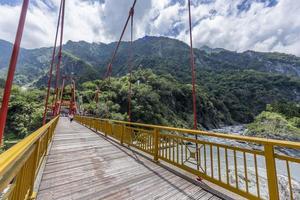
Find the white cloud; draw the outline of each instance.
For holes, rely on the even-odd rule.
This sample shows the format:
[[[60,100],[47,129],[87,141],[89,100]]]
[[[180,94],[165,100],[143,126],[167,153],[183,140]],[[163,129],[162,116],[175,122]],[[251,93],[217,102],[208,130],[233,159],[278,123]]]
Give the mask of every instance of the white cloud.
[[[252,2],[251,8],[247,11],[242,12],[237,7],[242,1],[223,0],[219,0],[214,3],[207,4],[203,4],[193,8],[193,20],[203,19],[195,26],[193,31],[194,35],[194,40],[197,46],[208,45],[214,47],[221,47],[232,50],[240,51],[244,51],[249,49],[261,51],[277,51],[296,54],[300,57],[300,21],[298,20],[300,17],[300,1],[288,0],[280,0],[276,6],[268,7],[264,3]],[[185,41],[188,41],[188,36],[186,32],[182,31],[178,38]],[[186,21],[186,15],[181,19]],[[210,14],[213,9],[214,14]],[[187,26],[184,28],[187,30]]]
[[[12,7],[5,5],[0,5],[1,6],[0,9],[0,38],[7,39],[5,40],[13,41],[16,28],[16,21],[17,17],[16,16],[20,11],[19,7]],[[3,17],[4,16],[6,17]]]
[[[237,7],[245,0],[227,0],[199,1],[194,0],[195,5],[192,9],[193,15],[193,20],[195,24],[193,31],[195,44],[196,47],[207,45],[213,47],[220,47],[237,51],[244,51],[248,49],[262,51],[277,51],[295,54],[300,56],[300,7],[300,1],[290,0],[279,0],[275,6],[268,7],[266,3],[260,3],[259,1],[249,0],[251,7],[247,10],[241,10]],[[71,40],[85,40],[89,42],[111,42],[117,40],[124,25],[132,0],[108,0],[104,1],[96,0],[69,0],[66,6],[66,20],[64,41]],[[142,37],[145,35],[162,35],[171,36],[184,41],[188,43],[188,24],[187,5],[186,1],[170,0],[139,0],[136,7],[135,28],[135,33],[136,37]],[[46,5],[43,1],[38,1],[30,6],[26,23],[22,45],[29,48],[52,45],[54,37],[59,0],[49,0]],[[0,5],[0,38],[13,41],[20,10],[20,5],[14,6]],[[129,38],[129,34],[125,34],[125,39]],[[49,8],[49,5],[54,5],[54,7]]]

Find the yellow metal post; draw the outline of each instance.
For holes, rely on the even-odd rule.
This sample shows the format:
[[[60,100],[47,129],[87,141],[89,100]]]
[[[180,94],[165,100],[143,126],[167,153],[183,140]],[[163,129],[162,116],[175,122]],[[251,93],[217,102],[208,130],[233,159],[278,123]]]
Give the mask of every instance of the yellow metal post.
[[[46,140],[46,145],[45,149],[48,149],[48,144],[49,146],[50,140],[51,138],[49,129],[50,127],[46,130],[46,136],[45,134]]]
[[[278,185],[277,181],[276,164],[273,145],[267,144],[264,145],[266,164],[267,175],[269,194],[269,199],[274,200],[279,200]]]
[[[123,144],[124,139],[125,127],[127,125],[124,124],[122,124],[122,128],[120,142],[122,146]]]
[[[35,146],[34,157],[32,165],[33,165],[32,174],[31,181],[30,192],[29,197],[33,197],[34,195],[34,190],[33,192],[35,179],[37,172],[38,167],[39,169],[39,165],[40,159],[39,160],[40,149],[40,140],[39,138],[36,142]],[[47,131],[50,131],[51,133],[51,128],[49,127]]]
[[[154,161],[157,162],[158,162],[158,158],[159,144],[159,129],[155,128],[154,131]]]
[[[105,132],[105,137],[107,137],[108,128],[109,122],[107,121],[105,121],[105,129],[104,134]]]

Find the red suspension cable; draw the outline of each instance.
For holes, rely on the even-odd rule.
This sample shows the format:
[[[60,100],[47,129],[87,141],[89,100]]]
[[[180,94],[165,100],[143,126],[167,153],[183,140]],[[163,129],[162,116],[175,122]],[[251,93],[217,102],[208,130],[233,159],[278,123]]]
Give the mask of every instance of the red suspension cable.
[[[131,8],[130,12],[131,18],[131,32],[130,47],[128,68],[129,72],[129,83],[128,100],[128,120],[130,123],[132,119],[131,114],[131,103],[132,87],[132,82],[131,84],[132,78],[132,67],[133,51],[133,36],[134,14],[134,8]]]
[[[61,106],[63,101],[63,95],[65,87],[65,78],[63,78],[62,83],[60,96],[58,101],[59,101],[58,107],[56,115],[58,115],[59,114],[61,110]]]
[[[77,112],[76,99],[76,86],[75,82],[71,77],[72,87],[71,101],[70,104],[70,111],[69,113],[73,115]]]
[[[105,78],[110,77],[112,72],[112,65],[114,61],[119,48],[121,42],[125,32],[128,24],[131,17],[131,12],[130,12],[127,19],[123,29],[120,37],[116,47],[113,53],[112,58],[107,68],[107,69],[106,73]],[[136,4],[137,0],[134,0],[134,2],[131,8],[131,10],[134,9],[134,8]]]
[[[62,56],[62,45],[63,41],[64,25],[65,8],[65,0],[63,0],[62,12],[61,23],[61,28],[60,39],[60,43],[58,55],[58,59],[56,67],[56,79],[55,86],[56,90],[55,97],[55,104],[57,104],[58,98],[58,92],[60,73],[60,68]],[[58,114],[57,111],[57,107],[56,110],[56,115]]]
[[[193,107],[194,120],[194,124],[193,128],[196,129],[197,129],[197,112],[196,103],[197,105],[196,98],[196,77],[195,60],[193,48],[193,42],[192,25],[191,6],[191,0],[188,0],[189,19],[189,23],[190,39],[190,57],[192,76],[192,89]],[[195,147],[196,156],[196,160],[199,164],[199,158],[198,143],[196,143],[196,149]],[[202,181],[202,179],[199,175],[197,179],[198,181]],[[195,136],[196,141],[198,138],[197,133]],[[198,164],[197,164],[197,171],[200,168]]]
[[[190,60],[191,64],[192,78],[192,87],[193,105],[194,123],[194,129],[197,129],[197,117],[196,100],[196,85],[195,87],[196,81],[196,76],[195,61],[193,47],[193,43],[192,26],[191,8],[191,0],[188,0],[189,19],[189,23],[190,37]]]
[[[43,126],[46,122],[46,116],[48,109],[48,103],[49,99],[50,91],[52,80],[52,76],[54,61],[55,60],[56,48],[58,36],[59,29],[61,16],[63,0],[61,0],[59,11],[57,26],[56,32],[54,45],[53,49],[51,62],[50,66],[48,82],[47,92],[45,102],[45,107],[43,117]]]
[[[115,60],[115,58],[117,54],[119,47],[123,38],[124,34],[126,30],[133,11],[137,2],[137,0],[134,0],[133,4],[131,8],[128,16],[122,31],[116,47],[112,55],[112,57],[110,63],[108,64],[106,73],[104,79],[106,78],[110,78],[110,77],[112,73],[112,65]],[[108,105],[107,107],[107,111],[106,112],[108,117],[109,110],[108,112]],[[107,106],[107,101],[106,104]]]
[[[23,3],[19,20],[19,22],[16,35],[12,53],[9,66],[7,77],[5,85],[1,108],[0,113],[0,145],[2,144],[3,140],[4,131],[7,117],[8,108],[11,91],[15,71],[19,53],[21,41],[23,33],[25,21],[29,3],[29,0],[23,0]]]

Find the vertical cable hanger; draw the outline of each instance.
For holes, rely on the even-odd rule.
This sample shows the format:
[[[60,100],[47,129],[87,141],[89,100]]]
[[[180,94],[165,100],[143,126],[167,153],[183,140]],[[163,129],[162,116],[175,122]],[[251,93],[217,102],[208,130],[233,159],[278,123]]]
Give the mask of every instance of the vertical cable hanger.
[[[27,12],[29,3],[29,0],[23,0],[23,2],[17,30],[12,53],[10,60],[7,76],[7,78],[5,84],[4,90],[0,112],[0,146],[2,145],[4,132],[7,116],[9,100],[10,99],[11,91],[12,86],[15,72],[18,58],[20,49],[20,46],[22,38]]]
[[[122,40],[127,27],[130,19],[131,17],[131,12],[129,12],[129,14],[127,18],[126,22],[123,28],[121,35],[119,39],[116,47],[114,51],[110,62],[107,67],[107,72],[106,70],[105,78],[110,77],[112,72],[112,65],[115,60],[118,50]],[[136,4],[137,0],[134,0],[134,2],[131,8],[131,10],[134,9],[134,8]]]
[[[196,129],[197,129],[197,116],[196,99],[196,77],[195,60],[193,46],[193,42],[192,25],[191,7],[191,0],[188,0],[189,19],[190,44],[190,60],[191,64],[192,78],[192,89],[193,107],[194,121],[193,128]]]
[[[53,69],[56,53],[57,42],[59,29],[61,18],[62,8],[63,0],[61,0],[60,6],[59,9],[59,13],[58,17],[56,33],[55,38],[54,45],[52,53],[52,57],[50,66],[48,82],[47,88],[47,92],[45,100],[45,106],[43,116],[43,125],[45,125],[46,121],[46,117],[48,109],[48,104],[50,93],[51,86],[53,73]],[[53,101],[52,104],[53,106]],[[53,99],[54,101],[54,98]]]
[[[57,106],[59,95],[59,84],[60,72],[60,68],[62,57],[62,51],[64,27],[65,8],[65,0],[63,0],[62,10],[61,23],[60,41],[59,51],[58,54],[58,58],[56,68],[56,73],[55,90],[56,90],[55,95],[55,109],[53,114],[55,115],[59,114],[57,113],[58,109],[58,104]]]
[[[131,107],[132,89],[132,71],[133,53],[133,35],[134,17],[134,8],[132,7],[130,11],[131,19],[131,27],[130,32],[131,30],[130,41],[129,59],[128,65],[129,77],[128,100],[128,120],[130,123],[132,119],[131,114]]]
[[[196,89],[196,76],[195,59],[193,47],[193,42],[192,23],[191,4],[191,0],[188,0],[188,4],[189,20],[189,28],[190,46],[190,59],[192,78],[192,91],[193,109],[193,127],[196,131],[197,127],[197,112]],[[196,147],[195,151],[196,155],[197,168],[199,171],[199,152],[198,143],[196,142]],[[196,179],[200,181],[203,179],[200,177],[199,177]],[[195,136],[196,141],[198,139],[197,133]]]
[[[132,26],[133,24],[133,19],[132,15],[134,14],[134,9],[137,2],[137,0],[134,0],[132,7],[131,7],[126,21],[122,31],[116,47],[112,55],[112,57],[109,64],[108,64],[106,72],[104,77],[104,81],[107,77],[108,78],[110,82],[110,78],[112,74],[112,65],[114,62],[119,48],[124,35],[126,30],[129,23],[130,18],[131,20]],[[107,106],[107,110],[108,110],[108,106]],[[107,104],[107,102],[106,101],[106,106]],[[132,37],[133,39],[133,36]]]

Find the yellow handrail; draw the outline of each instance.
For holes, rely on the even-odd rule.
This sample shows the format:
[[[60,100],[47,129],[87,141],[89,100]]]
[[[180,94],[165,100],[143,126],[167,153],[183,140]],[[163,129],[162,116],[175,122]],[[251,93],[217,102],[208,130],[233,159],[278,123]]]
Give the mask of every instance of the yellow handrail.
[[[15,200],[24,199],[31,199],[34,195],[33,189],[36,176],[42,163],[47,151],[49,144],[52,140],[55,128],[57,124],[59,118],[57,117],[33,133],[28,136],[12,147],[8,150],[4,152],[0,155],[0,197],[2,195],[2,199],[17,199]]]
[[[300,157],[284,155],[277,153],[277,148],[290,148],[300,150],[300,143],[254,137],[239,136],[235,135],[194,130],[161,126],[127,122],[89,117],[75,116],[75,120],[82,124],[101,132],[108,136],[115,138],[122,144],[127,144],[144,152],[153,156],[154,161],[162,160],[220,186],[249,199],[270,199],[275,200],[280,199],[280,193],[278,189],[278,184],[282,171],[278,170],[279,162],[283,163],[286,167],[287,185],[285,185],[289,192],[289,198],[294,200],[294,193],[296,190],[293,183],[294,179],[300,175],[294,172],[289,168],[296,165],[300,169]],[[255,149],[244,145],[230,145],[235,141],[246,143],[250,145],[255,145]],[[212,138],[222,139],[223,142],[211,141]],[[199,135],[198,140],[193,137],[195,134]],[[265,185],[267,192],[261,189]],[[197,150],[196,146],[200,147]]]
[[[251,142],[259,144],[269,144],[276,145],[289,148],[295,148],[300,149],[300,144],[299,142],[295,142],[279,140],[263,138],[256,137],[242,136],[230,134],[218,133],[204,131],[198,130],[179,128],[165,126],[155,125],[153,125],[138,123],[114,120],[104,119],[100,120],[107,121],[129,125],[142,126],[142,127],[151,128],[155,129],[155,128],[163,130],[184,132],[188,134],[200,135],[213,137],[236,140],[247,142]],[[88,117],[92,119],[94,118],[92,117]]]

